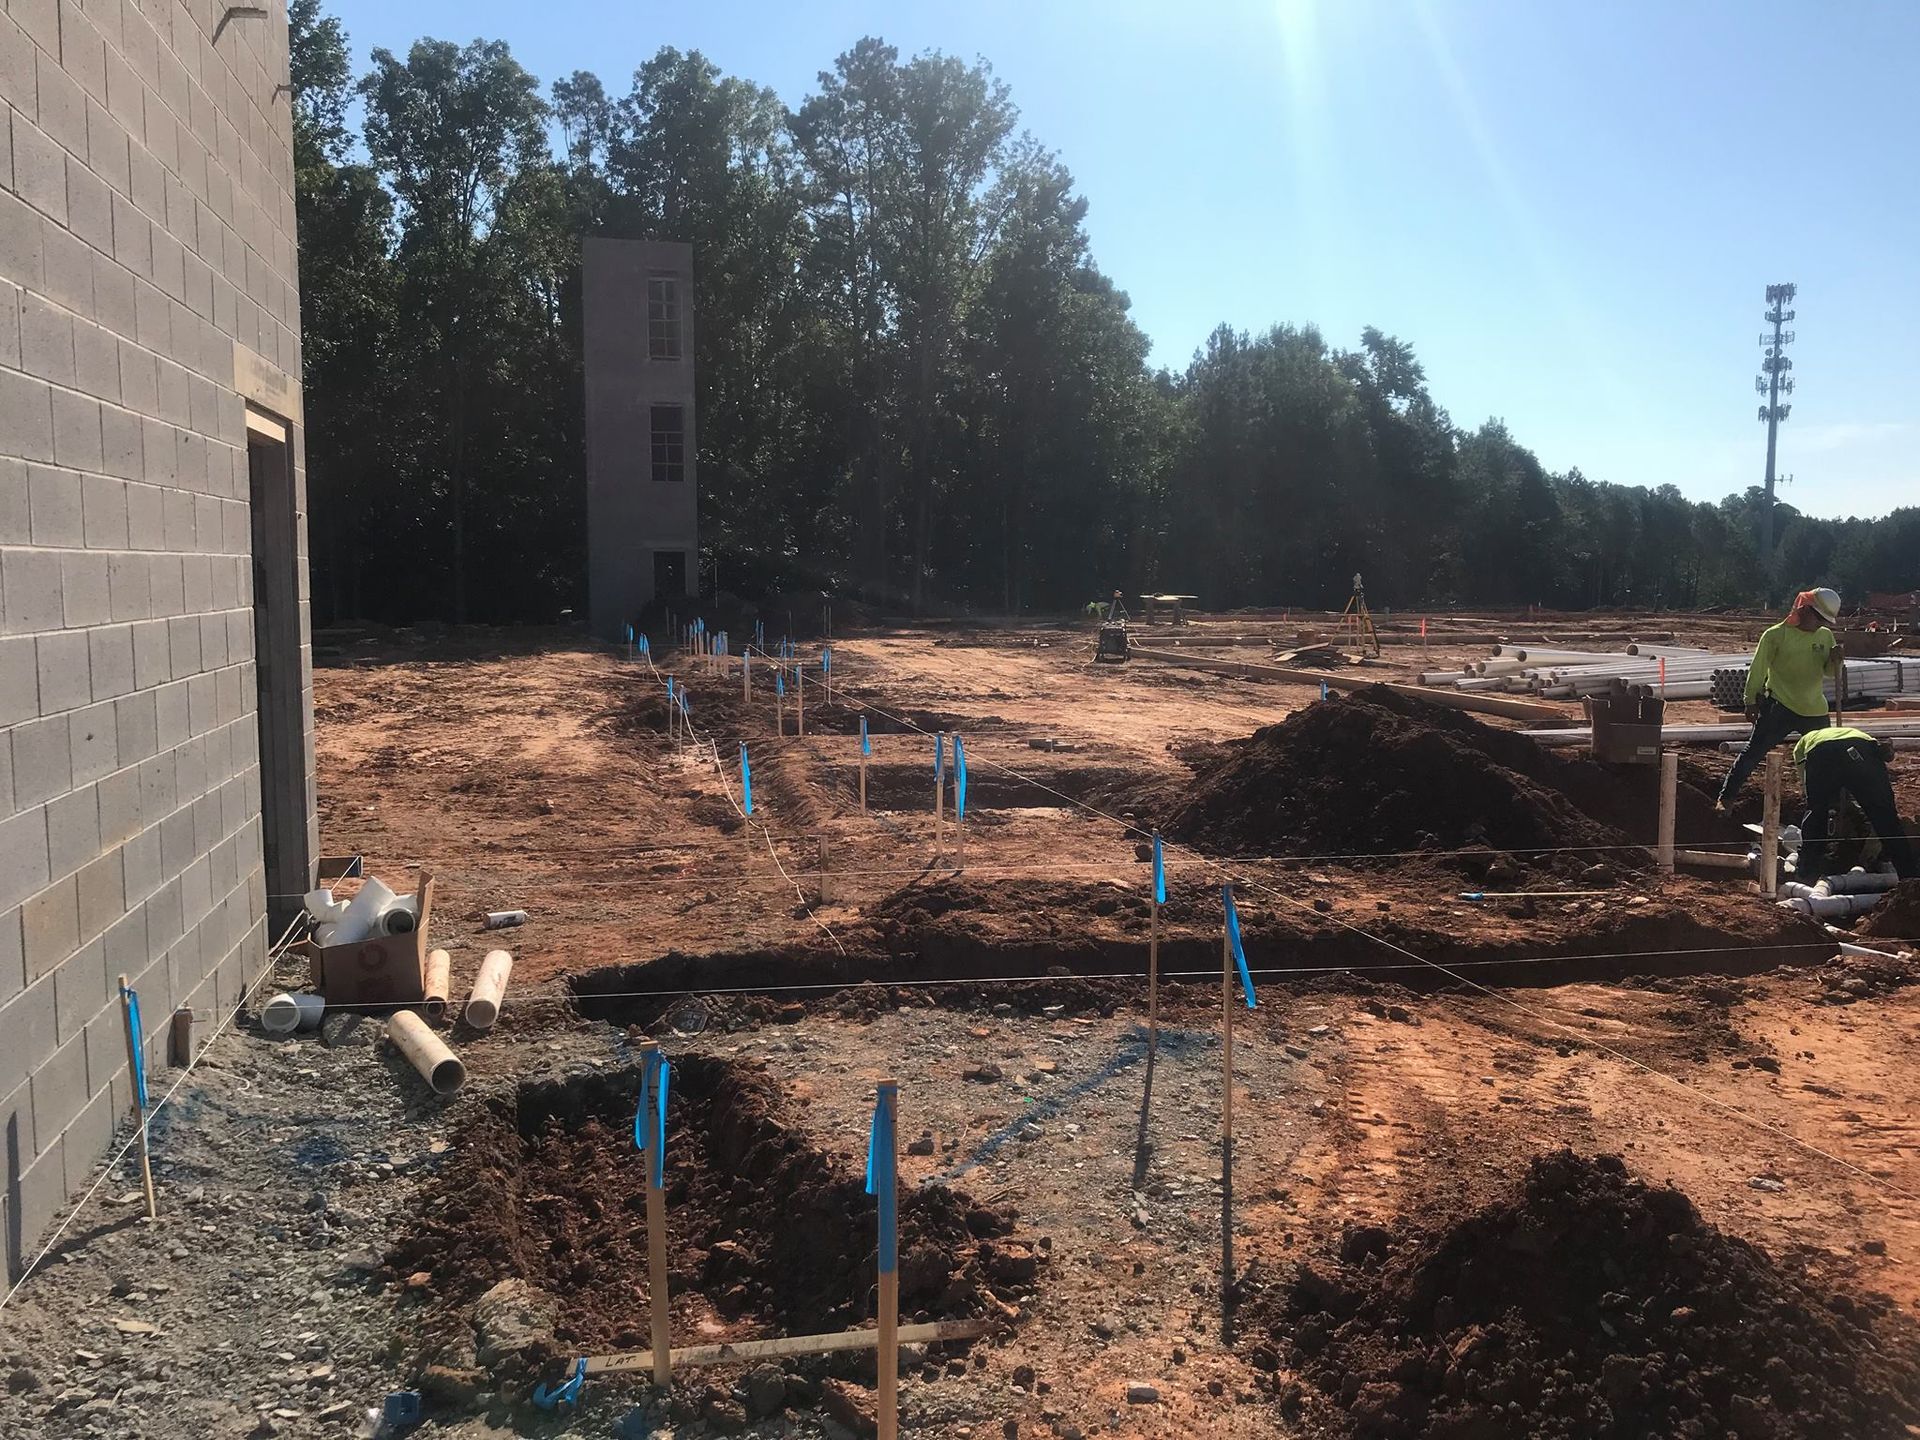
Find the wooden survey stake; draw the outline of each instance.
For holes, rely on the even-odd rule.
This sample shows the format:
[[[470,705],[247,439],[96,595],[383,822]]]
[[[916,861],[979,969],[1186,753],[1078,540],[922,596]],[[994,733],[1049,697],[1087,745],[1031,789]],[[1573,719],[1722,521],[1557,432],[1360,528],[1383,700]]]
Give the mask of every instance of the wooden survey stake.
[[[1778,855],[1783,757],[1779,750],[1774,750],[1766,756],[1760,853],[1760,890],[1763,897],[1775,898],[1778,885]],[[1816,883],[1820,877],[1815,876],[1805,883]]]
[[[889,1078],[878,1083],[876,1099],[876,1122],[875,1149],[873,1160],[878,1216],[877,1415],[879,1440],[897,1440],[899,1419],[898,1378],[897,1161],[897,1120],[898,1082]]]
[[[641,1047],[644,1084],[640,1103],[647,1110],[645,1129],[647,1140],[644,1155],[647,1174],[646,1205],[653,1382],[656,1386],[667,1387],[671,1378],[671,1347],[666,1240],[666,1212],[664,1192],[664,1165],[662,1125],[656,1116],[661,1065],[658,1042],[645,1042]]]
[[[1669,750],[1663,753],[1660,760],[1657,854],[1659,868],[1662,873],[1672,875],[1675,868],[1675,826],[1677,791],[1677,752]]]
[[[1234,1001],[1233,990],[1233,961],[1230,935],[1223,926],[1222,953],[1223,957],[1222,986],[1223,1028],[1222,1141],[1221,1314],[1223,1343],[1231,1343],[1233,1328],[1232,1303],[1233,1265],[1233,1211],[1232,1198]]]
[[[794,667],[796,704],[796,735],[804,737],[804,666],[797,662]]]
[[[137,997],[128,985],[128,976],[121,974],[118,981],[127,1051],[131,1110],[136,1129],[146,1213],[149,1219],[157,1219],[157,1202],[151,1167],[149,1138],[144,1091],[144,1062],[136,1017]]]

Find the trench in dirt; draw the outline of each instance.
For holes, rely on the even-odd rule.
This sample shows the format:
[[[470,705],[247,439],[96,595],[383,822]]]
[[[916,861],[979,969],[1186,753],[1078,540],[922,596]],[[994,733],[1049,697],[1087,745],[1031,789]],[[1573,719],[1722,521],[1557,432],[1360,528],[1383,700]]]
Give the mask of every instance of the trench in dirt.
[[[458,1152],[418,1208],[419,1220],[388,1257],[396,1273],[429,1272],[438,1323],[422,1327],[429,1335],[458,1336],[471,1304],[500,1281],[522,1281],[553,1298],[557,1354],[522,1357],[535,1365],[585,1353],[649,1347],[645,1165],[632,1137],[641,1071],[633,1065],[613,1072],[523,1084],[511,1095],[483,1102],[468,1124]],[[677,1345],[765,1329],[794,1334],[851,1328],[873,1318],[875,1211],[856,1158],[823,1150],[786,1116],[777,1082],[751,1064],[690,1053],[673,1059],[667,1134],[666,1197],[674,1334]],[[992,1307],[991,1293],[1033,1281],[1040,1257],[1012,1237],[1014,1217],[938,1184],[904,1190],[898,1215],[902,1322],[972,1316]]]
[[[905,1002],[908,993],[945,1008],[973,1008],[1003,1000],[1026,1014],[1061,1005],[1107,1012],[1142,1003],[1149,958],[1147,938],[993,938],[934,928],[911,928],[841,953],[819,944],[691,954],[675,951],[651,960],[585,971],[567,978],[568,989],[580,1014],[621,1026],[689,1028],[675,1014],[686,998],[744,991],[723,999],[747,1021],[796,1020],[813,1008],[856,1015]],[[1802,927],[1783,924],[1761,936],[1735,936],[1674,911],[1593,929],[1555,947],[1468,940],[1435,933],[1374,926],[1371,934],[1329,925],[1307,933],[1276,935],[1247,930],[1243,948],[1260,983],[1437,993],[1460,988],[1438,965],[1474,982],[1506,988],[1756,974],[1783,966],[1818,967],[1830,957],[1830,947],[1808,944]],[[1161,935],[1158,964],[1173,1003],[1189,988],[1199,1003],[1217,982],[1221,960],[1219,936],[1189,932]]]

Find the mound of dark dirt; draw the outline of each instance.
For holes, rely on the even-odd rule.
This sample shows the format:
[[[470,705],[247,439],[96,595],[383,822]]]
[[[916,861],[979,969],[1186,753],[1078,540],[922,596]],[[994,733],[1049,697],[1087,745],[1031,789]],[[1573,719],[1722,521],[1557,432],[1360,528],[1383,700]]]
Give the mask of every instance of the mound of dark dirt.
[[[470,1124],[455,1160],[444,1168],[418,1209],[419,1224],[388,1256],[396,1273],[431,1272],[431,1294],[457,1311],[503,1279],[522,1279],[559,1299],[558,1339],[565,1354],[648,1345],[644,1164],[631,1135],[637,1068],[609,1074],[522,1086],[516,1099],[489,1104]],[[821,1150],[780,1115],[776,1084],[758,1068],[701,1056],[676,1059],[670,1094],[667,1182],[671,1273],[676,1312],[696,1296],[725,1318],[754,1318],[792,1334],[839,1329],[871,1317],[876,1209],[851,1161]],[[947,1318],[980,1313],[993,1286],[1031,1280],[1039,1257],[1012,1241],[1013,1214],[977,1205],[960,1192],[930,1184],[903,1190],[899,1210],[900,1302],[905,1317]]]
[[[1376,687],[1311,705],[1196,764],[1194,782],[1162,824],[1168,832],[1214,851],[1330,855],[1487,847],[1520,851],[1589,850],[1588,857],[1639,865],[1648,857],[1631,847],[1652,842],[1657,810],[1657,774],[1653,768],[1611,769],[1550,753],[1526,738],[1421,700]],[[1717,834],[1709,797],[1682,784],[1677,829],[1693,844]]]
[[[1889,940],[1920,940],[1920,878],[1899,883],[1870,911],[1858,930],[1861,936]]]
[[[1520,1195],[1440,1230],[1397,1236],[1371,1227],[1348,1238],[1344,1264],[1318,1273],[1304,1266],[1273,1317],[1277,1338],[1291,1340],[1303,1375],[1344,1410],[1343,1427],[1364,1440],[1540,1440],[1544,1437],[1620,1440],[1650,1436],[1758,1440],[1844,1436],[1864,1440],[1903,1435],[1920,1416],[1920,1359],[1911,1325],[1886,1302],[1822,1294],[1753,1247],[1706,1224],[1684,1194],[1632,1180],[1617,1157],[1582,1158],[1563,1152],[1535,1159]]]

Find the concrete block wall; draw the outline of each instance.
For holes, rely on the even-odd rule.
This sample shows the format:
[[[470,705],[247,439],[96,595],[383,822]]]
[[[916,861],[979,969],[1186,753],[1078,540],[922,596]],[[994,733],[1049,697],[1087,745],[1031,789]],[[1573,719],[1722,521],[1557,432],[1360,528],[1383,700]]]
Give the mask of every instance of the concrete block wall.
[[[10,1274],[29,1257],[67,1197],[87,1184],[130,1102],[115,975],[127,973],[142,996],[146,1051],[159,1081],[170,1014],[177,1005],[224,1016],[265,960],[267,893],[262,854],[262,806],[297,807],[313,844],[311,663],[307,637],[304,465],[298,424],[289,431],[297,542],[261,563],[298,566],[299,676],[305,770],[263,797],[254,657],[254,565],[246,407],[266,379],[281,382],[281,408],[298,411],[299,320],[284,0],[269,0],[269,18],[230,18],[217,0],[0,0],[0,1240]]]

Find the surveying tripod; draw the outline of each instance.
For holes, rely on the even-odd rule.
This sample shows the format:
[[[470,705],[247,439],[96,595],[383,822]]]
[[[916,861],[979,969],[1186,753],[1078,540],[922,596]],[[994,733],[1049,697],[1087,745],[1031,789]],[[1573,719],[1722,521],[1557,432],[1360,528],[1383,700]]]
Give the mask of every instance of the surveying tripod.
[[[1353,577],[1353,592],[1341,616],[1344,631],[1350,622],[1356,648],[1365,647],[1377,658],[1381,653],[1380,640],[1366,602],[1362,575],[1357,571]]]

